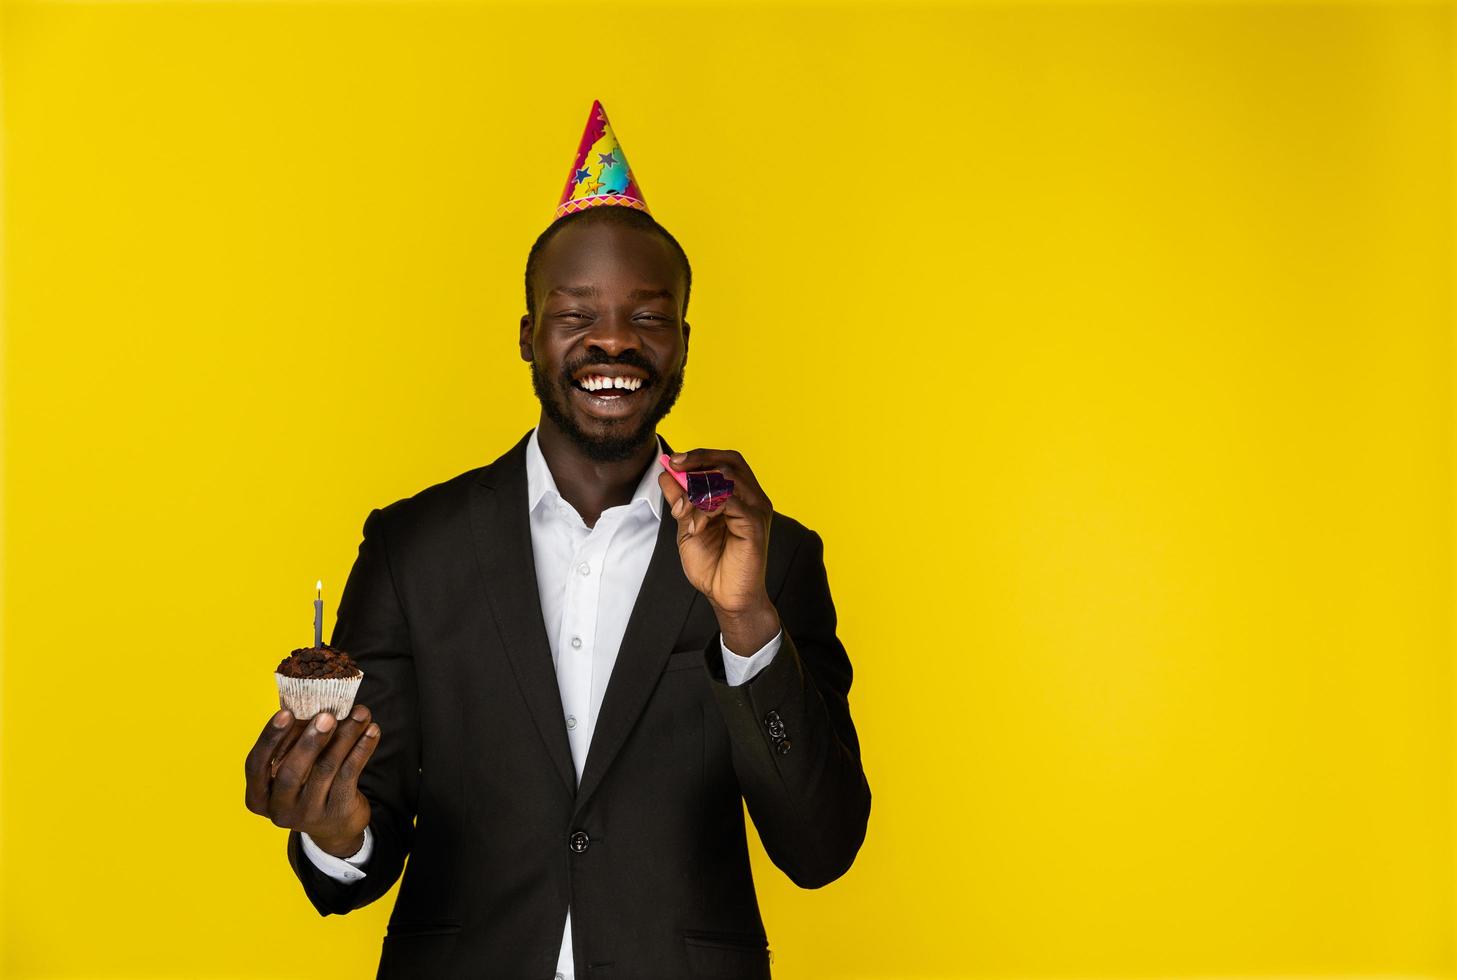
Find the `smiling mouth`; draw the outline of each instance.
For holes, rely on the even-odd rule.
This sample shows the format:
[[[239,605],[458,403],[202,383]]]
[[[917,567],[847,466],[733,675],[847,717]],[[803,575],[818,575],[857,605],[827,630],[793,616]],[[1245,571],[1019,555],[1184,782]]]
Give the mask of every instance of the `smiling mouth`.
[[[640,390],[645,384],[643,379],[636,377],[619,376],[615,377],[587,375],[582,378],[574,381],[574,385],[581,390],[601,394],[607,394],[615,392],[630,392]]]
[[[608,414],[617,414],[630,409],[639,400],[638,395],[649,385],[644,379],[633,377],[612,377],[587,375],[578,380],[574,380],[572,386],[582,398],[589,408]]]

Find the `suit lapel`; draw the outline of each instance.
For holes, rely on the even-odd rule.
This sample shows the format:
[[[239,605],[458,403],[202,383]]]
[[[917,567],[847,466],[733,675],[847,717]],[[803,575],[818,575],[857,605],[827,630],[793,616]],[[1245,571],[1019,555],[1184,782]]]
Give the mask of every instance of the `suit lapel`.
[[[518,684],[538,731],[570,795],[576,792],[576,774],[564,725],[560,694],[542,612],[532,550],[527,499],[525,451],[530,431],[510,450],[485,470],[471,489],[471,517],[473,537],[491,611]]]
[[[684,576],[676,540],[677,521],[664,505],[652,556],[626,628],[594,730],[575,805],[578,813],[599,784],[644,709],[683,628],[697,592]]]
[[[549,754],[579,811],[599,784],[645,707],[687,619],[697,592],[683,574],[676,538],[677,521],[664,505],[653,552],[631,613],[594,730],[580,786],[576,785],[574,766],[564,724],[560,692],[542,613],[530,537],[525,453],[530,431],[511,450],[485,469],[471,489],[471,514],[473,537],[491,611],[518,684]]]

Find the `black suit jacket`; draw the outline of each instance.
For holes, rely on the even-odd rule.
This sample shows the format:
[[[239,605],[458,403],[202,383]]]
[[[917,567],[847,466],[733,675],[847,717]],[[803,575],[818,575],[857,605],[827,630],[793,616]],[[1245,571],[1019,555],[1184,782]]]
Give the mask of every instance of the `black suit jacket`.
[[[686,581],[676,543],[676,522],[667,509],[600,710],[580,785],[576,782],[557,682],[539,601],[530,540],[525,459],[529,433],[496,461],[371,512],[340,602],[331,643],[353,655],[365,673],[358,697],[381,726],[381,742],[358,782],[372,809],[373,848],[364,879],[344,884],[319,871],[302,852],[298,832],[288,834],[288,859],[319,914],[343,914],[377,900],[404,874],[383,943],[378,978],[520,978],[552,980],[569,903],[578,979],[768,978],[770,955],[751,877],[741,798],[772,861],[803,888],[820,887],[847,872],[865,836],[871,798],[846,697],[853,672],[836,626],[819,535],[776,511],[772,517],[766,578],[783,626],[782,646],[771,663],[742,687],[725,684],[717,623],[707,600]]]

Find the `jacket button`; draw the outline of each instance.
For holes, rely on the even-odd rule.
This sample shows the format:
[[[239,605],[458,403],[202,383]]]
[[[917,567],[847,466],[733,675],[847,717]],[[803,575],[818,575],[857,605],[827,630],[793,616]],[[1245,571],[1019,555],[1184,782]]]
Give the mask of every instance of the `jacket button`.
[[[589,837],[585,832],[577,831],[571,835],[569,842],[570,849],[578,854],[586,851],[589,845]]]
[[[777,752],[781,755],[785,755],[790,751],[792,743],[789,739],[786,738],[779,741],[776,746]]]

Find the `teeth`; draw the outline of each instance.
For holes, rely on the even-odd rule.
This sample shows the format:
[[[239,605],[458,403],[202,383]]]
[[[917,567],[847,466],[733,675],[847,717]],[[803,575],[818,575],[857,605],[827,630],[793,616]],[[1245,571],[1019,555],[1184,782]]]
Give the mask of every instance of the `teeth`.
[[[636,378],[596,376],[588,376],[580,382],[582,388],[589,391],[596,391],[606,389],[619,389],[629,391],[637,391],[641,386],[643,380]]]

